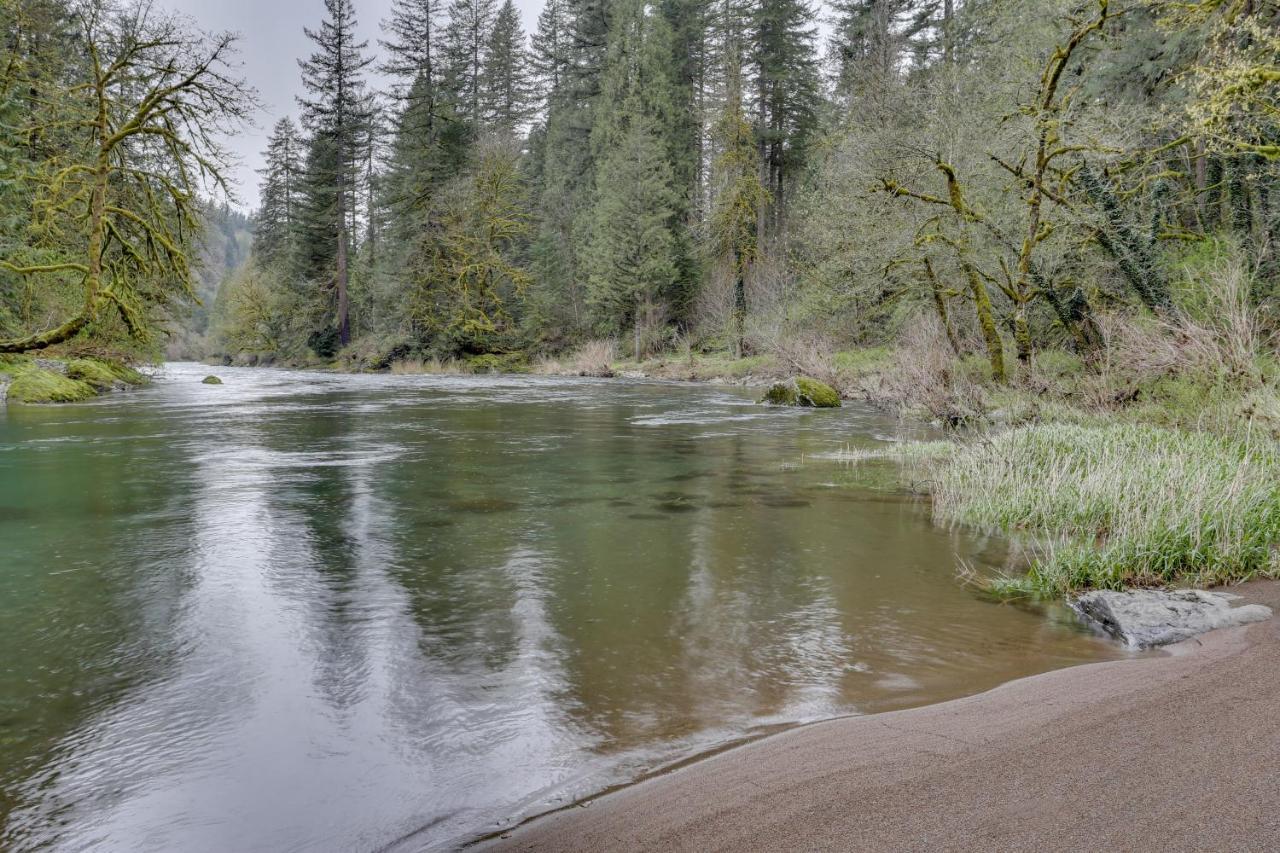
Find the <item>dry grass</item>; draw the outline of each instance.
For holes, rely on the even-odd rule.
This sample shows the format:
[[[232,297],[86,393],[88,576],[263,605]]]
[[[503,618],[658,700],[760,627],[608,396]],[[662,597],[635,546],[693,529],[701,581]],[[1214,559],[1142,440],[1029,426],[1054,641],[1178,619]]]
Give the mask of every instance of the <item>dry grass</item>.
[[[977,371],[955,356],[939,321],[931,315],[922,315],[909,324],[886,368],[859,381],[859,389],[869,399],[907,413],[918,412],[949,426],[958,426],[975,422],[986,409],[984,390],[974,375]]]
[[[541,358],[532,365],[532,373],[547,375],[570,375],[607,378],[614,375],[613,364],[618,358],[618,345],[614,340],[598,339],[586,343],[577,350],[565,358]]]

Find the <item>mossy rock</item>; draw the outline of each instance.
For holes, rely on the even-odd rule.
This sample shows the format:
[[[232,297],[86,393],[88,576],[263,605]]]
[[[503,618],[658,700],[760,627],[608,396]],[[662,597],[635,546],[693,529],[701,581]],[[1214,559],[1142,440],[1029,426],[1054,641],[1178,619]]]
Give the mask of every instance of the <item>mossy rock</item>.
[[[12,402],[35,404],[77,402],[93,398],[98,395],[96,389],[87,382],[61,375],[55,372],[33,367],[18,374],[9,387],[7,397]]]
[[[202,380],[202,384],[211,385],[222,385],[223,381],[217,376],[213,375],[209,375]]]
[[[150,378],[146,375],[133,368],[119,362],[101,360],[97,362],[107,368],[119,381],[131,386],[141,386],[149,384]]]
[[[99,361],[88,359],[73,359],[67,363],[67,377],[84,382],[99,391],[109,390],[123,384],[123,380],[107,365]]]
[[[766,393],[760,402],[770,405],[813,408],[837,408],[842,405],[840,395],[832,387],[812,378],[800,376],[783,382],[775,383]]]

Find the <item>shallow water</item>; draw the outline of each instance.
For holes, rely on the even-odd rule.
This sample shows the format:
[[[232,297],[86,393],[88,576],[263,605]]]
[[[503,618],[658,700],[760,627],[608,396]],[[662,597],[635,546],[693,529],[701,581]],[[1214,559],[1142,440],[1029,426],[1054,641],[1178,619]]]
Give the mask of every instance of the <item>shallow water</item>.
[[[745,391],[686,386],[537,378],[351,376],[222,368],[223,386],[200,385],[208,367],[170,364],[151,388],[72,407],[0,409],[0,849],[237,851],[439,849],[770,726],[916,705],[980,691],[1014,677],[1118,654],[1064,618],[981,601],[956,582],[958,560],[982,569],[1007,561],[1004,542],[931,524],[927,505],[822,455],[892,439],[896,424],[866,409],[802,413],[754,407]]]

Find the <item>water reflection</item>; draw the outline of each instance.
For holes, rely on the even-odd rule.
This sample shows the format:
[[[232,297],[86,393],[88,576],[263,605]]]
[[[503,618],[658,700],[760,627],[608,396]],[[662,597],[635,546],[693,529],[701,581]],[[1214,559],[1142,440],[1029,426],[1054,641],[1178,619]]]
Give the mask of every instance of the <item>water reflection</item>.
[[[201,368],[176,366],[151,390],[73,409],[15,409],[0,418],[0,527],[7,548],[0,578],[0,640],[11,653],[0,669],[0,840],[5,849],[250,851],[442,847],[766,725],[933,701],[1112,652],[1063,623],[977,600],[953,582],[956,554],[981,563],[1004,559],[1002,543],[930,525],[926,507],[905,496],[845,487],[848,470],[804,459],[892,429],[873,412],[764,413],[739,394],[698,388],[534,379],[347,377],[268,371],[225,371],[226,386],[200,386]]]

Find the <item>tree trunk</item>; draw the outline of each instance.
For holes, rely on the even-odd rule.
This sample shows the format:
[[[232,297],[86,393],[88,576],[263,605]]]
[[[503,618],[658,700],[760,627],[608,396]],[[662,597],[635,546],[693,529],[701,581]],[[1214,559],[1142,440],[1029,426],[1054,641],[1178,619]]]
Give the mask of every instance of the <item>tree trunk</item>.
[[[1025,302],[1019,302],[1014,305],[1013,325],[1016,348],[1016,356],[1020,364],[1020,368],[1024,373],[1030,369],[1032,354],[1031,338],[1027,314],[1027,307]]]
[[[745,273],[735,260],[735,276],[733,317],[734,353],[735,358],[742,358],[745,353],[745,319],[747,308],[745,284]]]
[[[340,345],[344,347],[350,343],[348,288],[348,272],[345,179],[344,174],[340,170],[337,179],[337,219],[339,224],[336,260],[337,320]]]
[[[935,273],[930,259],[926,257],[923,262],[927,278],[930,284],[935,309],[942,324],[949,343],[954,354],[958,357],[962,355],[962,351],[948,311],[944,294]]]
[[[1004,359],[1003,343],[997,329],[989,294],[976,269],[969,263],[965,261],[964,266],[969,283],[979,324],[987,351],[994,381],[1002,384],[1007,381]]]
[[[639,299],[637,299],[634,318],[634,344],[635,360],[638,365],[642,359],[641,346],[641,304]]]

